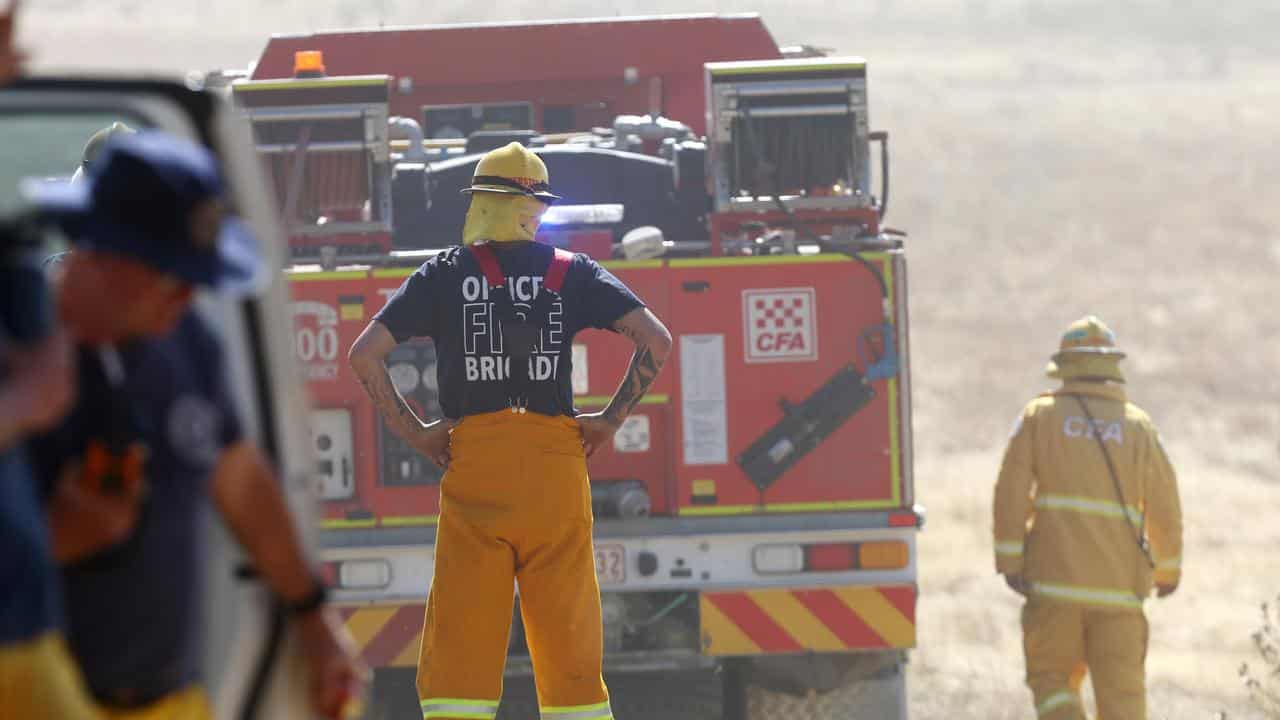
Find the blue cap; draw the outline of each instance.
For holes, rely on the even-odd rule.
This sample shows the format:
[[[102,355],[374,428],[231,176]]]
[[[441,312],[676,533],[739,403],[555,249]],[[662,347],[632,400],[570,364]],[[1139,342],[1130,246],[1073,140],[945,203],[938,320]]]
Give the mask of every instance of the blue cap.
[[[24,191],[39,211],[65,228],[75,246],[130,256],[157,270],[191,284],[231,290],[248,288],[258,264],[257,242],[243,221],[223,213],[224,186],[214,154],[200,146],[156,130],[112,137],[81,182],[25,184]]]

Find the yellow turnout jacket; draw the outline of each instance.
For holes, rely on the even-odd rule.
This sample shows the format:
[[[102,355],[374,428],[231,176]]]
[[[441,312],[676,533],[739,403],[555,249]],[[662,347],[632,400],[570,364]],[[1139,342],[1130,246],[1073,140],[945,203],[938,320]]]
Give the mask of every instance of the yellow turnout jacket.
[[[1181,512],[1174,471],[1148,414],[1126,400],[1122,386],[1086,381],[1068,381],[1062,388],[1041,395],[1027,405],[1019,417],[1005,453],[994,493],[994,543],[997,572],[1024,575],[1032,594],[1064,602],[1138,610],[1155,582],[1175,585],[1180,577],[1182,542]],[[1119,486],[1113,480],[1098,441],[1106,446]],[[1149,559],[1138,544],[1139,534],[1149,542]]]

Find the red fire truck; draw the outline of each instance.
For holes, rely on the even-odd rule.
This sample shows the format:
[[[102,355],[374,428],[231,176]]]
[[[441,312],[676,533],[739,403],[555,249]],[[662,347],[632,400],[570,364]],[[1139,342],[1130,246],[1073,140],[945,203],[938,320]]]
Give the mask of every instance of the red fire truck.
[[[248,78],[232,84],[232,93],[251,126],[290,239],[295,348],[311,388],[316,491],[324,504],[322,546],[348,625],[377,674],[369,718],[417,717],[413,680],[426,593],[431,580],[440,473],[387,432],[345,363],[345,350],[393,290],[430,254],[459,241],[466,200],[462,195],[481,153],[515,139],[539,152],[563,201],[548,213],[539,240],[594,256],[632,287],[669,326],[676,341],[672,359],[634,416],[590,465],[605,626],[606,670],[618,718],[905,717],[904,662],[915,642],[916,538],[924,513],[914,502],[904,237],[883,225],[888,193],[887,135],[870,131],[865,61],[779,46],[757,16],[704,16],[384,29],[272,37]],[[579,409],[602,408],[626,368],[631,347],[608,333],[588,331],[573,340],[572,384]],[[388,362],[397,387],[423,416],[438,416],[434,350],[427,340],[402,345]],[[518,613],[511,634],[507,689],[499,717],[524,718],[537,713]]]

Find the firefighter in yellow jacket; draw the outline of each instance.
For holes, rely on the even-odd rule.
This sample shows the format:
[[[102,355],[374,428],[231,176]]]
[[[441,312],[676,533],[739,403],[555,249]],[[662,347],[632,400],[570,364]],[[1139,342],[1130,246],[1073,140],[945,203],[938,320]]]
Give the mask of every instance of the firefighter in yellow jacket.
[[[1154,587],[1161,598],[1173,593],[1181,580],[1181,511],[1174,473],[1150,416],[1126,399],[1119,362],[1125,355],[1117,349],[1113,333],[1097,318],[1089,315],[1070,326],[1046,371],[1063,385],[1029,402],[1018,419],[1003,460],[994,495],[994,543],[997,570],[1012,588],[1027,598],[1022,614],[1027,683],[1031,687],[1038,719],[1071,720],[1086,718],[1079,690],[1086,672],[1091,674],[1101,720],[1142,720],[1146,718],[1144,666],[1149,633],[1142,605]]]
[[[592,514],[585,458],[608,442],[653,381],[670,351],[671,337],[664,326],[625,285],[591,259],[532,242],[542,214],[557,197],[550,192],[546,167],[537,155],[514,143],[483,156],[467,191],[472,197],[463,232],[463,245],[439,253],[410,276],[354,343],[350,353],[351,365],[393,432],[446,470],[441,482],[441,508],[417,679],[424,719],[493,719],[499,705],[516,583],[543,720],[611,720],[612,712],[601,674],[602,648],[601,610],[592,543]],[[636,344],[631,366],[609,405],[603,412],[582,414],[573,409],[571,344],[576,331],[592,327],[620,332]],[[441,419],[426,423],[407,406],[390,379],[384,358],[397,344],[414,337],[429,337],[435,342]]]

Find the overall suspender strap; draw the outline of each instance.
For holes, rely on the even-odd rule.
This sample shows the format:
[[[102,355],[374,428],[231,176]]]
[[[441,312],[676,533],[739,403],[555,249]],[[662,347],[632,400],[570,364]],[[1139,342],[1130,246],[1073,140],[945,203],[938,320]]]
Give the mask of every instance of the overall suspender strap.
[[[505,286],[506,281],[495,252],[486,242],[469,247],[491,289]],[[560,295],[569,268],[572,264],[573,254],[560,248],[555,248],[548,267],[544,275],[542,286]]]
[[[561,249],[554,249],[548,268],[544,273],[542,285],[528,313],[518,313],[495,251],[486,243],[468,246],[487,281],[490,291],[490,298],[502,327],[503,353],[510,364],[503,381],[512,412],[525,412],[528,405],[528,394],[531,381],[528,368],[532,351],[538,343],[543,328],[548,321],[552,303],[558,299],[574,255]]]
[[[491,289],[505,286],[506,279],[502,271],[495,252],[487,243],[469,246],[472,255],[476,260]]]
[[[560,295],[567,272],[573,260],[573,254],[560,248],[555,248],[548,268],[544,276],[543,287],[551,290],[558,295]]]

